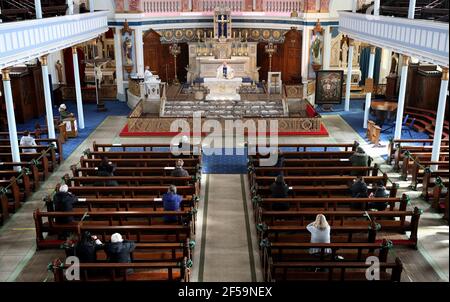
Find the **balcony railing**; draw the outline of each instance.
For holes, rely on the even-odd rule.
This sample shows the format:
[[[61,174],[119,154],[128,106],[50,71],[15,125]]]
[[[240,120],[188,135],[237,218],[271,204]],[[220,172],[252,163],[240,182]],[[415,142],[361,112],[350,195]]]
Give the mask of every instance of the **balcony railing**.
[[[304,10],[304,1],[300,0],[295,1],[289,0],[264,0],[263,3],[263,11],[270,12],[286,12],[290,13],[294,11],[295,11],[299,12]]]
[[[182,0],[142,0],[141,2],[142,8],[141,10],[146,13],[164,13],[179,12],[183,11],[183,5]]]
[[[448,67],[449,63],[449,29],[448,24],[440,22],[381,16],[377,17],[370,15],[346,12],[339,13],[339,29],[343,34],[360,41],[368,43],[378,47],[391,49],[400,53],[418,58],[424,61]]]
[[[66,48],[87,41],[96,37],[102,33],[108,31],[108,12],[97,12],[90,13],[49,18],[1,24],[0,29],[0,69],[25,62],[46,54]]]
[[[246,10],[245,5],[246,0],[196,0],[198,1],[193,1],[194,6],[193,6],[196,11],[209,12],[213,11],[218,7],[226,7],[235,12],[245,11]]]

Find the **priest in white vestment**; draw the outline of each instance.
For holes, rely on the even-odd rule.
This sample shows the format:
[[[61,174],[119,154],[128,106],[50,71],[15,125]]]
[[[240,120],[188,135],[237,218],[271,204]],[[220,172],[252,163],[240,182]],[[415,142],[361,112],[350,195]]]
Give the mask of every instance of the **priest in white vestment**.
[[[151,71],[149,66],[146,66],[144,74],[144,76],[145,92],[146,96],[148,96],[150,91],[150,83],[148,83],[154,79],[154,77]]]
[[[217,68],[217,79],[233,79],[234,77],[234,69],[229,66],[228,66],[227,62],[223,62],[223,64]]]

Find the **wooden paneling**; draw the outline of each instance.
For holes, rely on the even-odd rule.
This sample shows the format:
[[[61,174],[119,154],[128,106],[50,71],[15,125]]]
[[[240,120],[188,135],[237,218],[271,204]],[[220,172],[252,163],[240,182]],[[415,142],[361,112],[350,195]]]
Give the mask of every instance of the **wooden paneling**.
[[[432,110],[437,110],[441,79],[442,73],[438,71],[436,65],[428,65],[410,64],[409,68],[407,89],[405,102],[408,106],[422,108]]]
[[[272,71],[275,72],[281,71],[282,75],[282,81],[286,84],[297,84],[301,82],[301,76],[302,36],[300,31],[292,30],[285,34],[285,42],[282,44],[277,44],[277,53],[272,58]],[[260,68],[260,81],[264,80],[267,81],[267,74],[269,70],[269,57],[265,52],[265,48],[268,43],[259,43],[258,46],[257,63]]]
[[[150,29],[144,36],[144,62],[145,66],[150,66],[150,69],[156,73],[160,77],[162,81],[173,81],[175,72],[174,63],[174,58],[170,53],[169,49],[170,45],[168,44],[162,44],[160,40],[160,35],[156,32]],[[182,82],[186,81],[187,72],[185,68],[189,63],[188,43],[180,43],[181,53],[177,58],[177,73],[178,79]]]

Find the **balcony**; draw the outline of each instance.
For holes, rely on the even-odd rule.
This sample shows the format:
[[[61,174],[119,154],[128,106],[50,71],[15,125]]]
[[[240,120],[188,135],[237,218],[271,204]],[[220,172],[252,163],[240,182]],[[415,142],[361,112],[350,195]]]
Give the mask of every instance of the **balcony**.
[[[422,20],[415,20],[403,18],[369,15],[346,12],[339,12],[339,30],[344,34],[354,39],[371,44],[378,47],[391,49],[396,52],[415,57],[423,61],[448,67],[449,65],[449,28],[447,23]]]
[[[316,0],[238,0],[115,0],[116,8],[116,13],[134,13],[157,14],[173,14],[191,12],[204,13],[213,12],[216,7],[225,7],[229,9],[233,12],[264,12],[274,14],[281,14],[290,16],[293,11],[299,12],[321,13],[328,12],[330,0],[321,0],[317,2]]]

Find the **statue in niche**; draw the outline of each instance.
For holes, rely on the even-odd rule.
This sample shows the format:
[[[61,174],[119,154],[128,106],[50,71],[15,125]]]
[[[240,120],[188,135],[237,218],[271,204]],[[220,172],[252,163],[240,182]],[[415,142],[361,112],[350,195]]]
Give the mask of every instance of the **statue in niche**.
[[[131,65],[133,64],[132,57],[132,42],[130,38],[128,37],[127,37],[124,42],[124,47],[125,53],[126,65]]]
[[[58,78],[58,82],[60,85],[63,81],[63,66],[59,59],[55,65],[55,68],[57,72]]]
[[[390,74],[391,76],[396,75],[397,75],[398,69],[398,58],[397,54],[393,53],[392,56],[391,61],[391,65]]]
[[[341,67],[347,67],[348,59],[348,51],[349,49],[346,38],[342,46],[342,59],[340,68]]]
[[[321,65],[322,63],[322,45],[323,45],[319,34],[317,34],[313,36],[313,39],[311,47],[313,61],[313,65]]]

